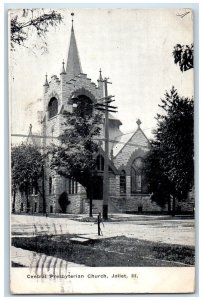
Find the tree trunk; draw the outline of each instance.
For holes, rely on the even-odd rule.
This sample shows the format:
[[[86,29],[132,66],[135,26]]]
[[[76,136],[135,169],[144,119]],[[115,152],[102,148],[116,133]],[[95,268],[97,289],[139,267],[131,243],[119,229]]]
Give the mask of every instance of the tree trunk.
[[[173,204],[172,215],[175,216],[176,208],[176,198],[174,194],[173,197]]]
[[[12,213],[15,213],[15,207],[16,195],[16,191],[14,188],[13,196],[12,209]]]
[[[168,214],[171,214],[171,197],[169,195],[168,204]]]
[[[29,188],[27,184],[26,191],[26,203],[27,207],[26,211],[28,214],[30,209],[29,200]]]
[[[93,178],[91,178],[89,190],[89,198],[90,202],[89,209],[89,217],[92,217],[92,209],[93,195],[93,190],[92,183],[93,185],[92,179]]]

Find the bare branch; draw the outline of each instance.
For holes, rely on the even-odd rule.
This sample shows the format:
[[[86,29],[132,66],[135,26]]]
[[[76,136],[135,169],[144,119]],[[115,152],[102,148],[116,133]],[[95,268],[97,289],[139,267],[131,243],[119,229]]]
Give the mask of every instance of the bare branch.
[[[13,16],[10,22],[11,26],[10,27],[10,34],[11,50],[15,50],[15,45],[23,46],[30,38],[32,34],[33,33],[34,33],[40,38],[45,40],[45,37],[50,27],[55,27],[62,22],[62,18],[61,14],[54,11],[54,10],[47,13],[44,12],[44,10],[36,10],[38,11],[38,15],[34,14],[35,10],[23,10],[22,18],[19,19],[19,15]],[[46,45],[43,48],[47,46],[45,42],[45,41],[42,42]]]

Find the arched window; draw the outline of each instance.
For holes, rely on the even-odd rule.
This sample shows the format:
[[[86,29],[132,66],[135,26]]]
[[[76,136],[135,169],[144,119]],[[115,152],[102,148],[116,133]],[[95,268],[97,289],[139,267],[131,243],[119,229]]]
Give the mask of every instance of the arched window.
[[[70,178],[69,181],[69,194],[77,194],[78,192],[78,183],[74,178]]]
[[[147,185],[145,177],[145,168],[144,159],[140,157],[139,157],[135,159],[131,167],[131,192],[132,194],[139,193],[147,193],[148,191]]]
[[[48,106],[48,115],[49,119],[57,115],[58,111],[58,102],[56,98],[54,97],[50,99]]]
[[[120,176],[120,194],[126,194],[126,172],[123,170],[122,169]]]
[[[52,193],[52,177],[49,177],[49,195],[53,194]]]

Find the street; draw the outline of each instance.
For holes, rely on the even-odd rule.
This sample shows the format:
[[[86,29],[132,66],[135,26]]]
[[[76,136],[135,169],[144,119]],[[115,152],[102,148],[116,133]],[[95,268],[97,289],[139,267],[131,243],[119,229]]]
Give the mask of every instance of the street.
[[[195,246],[195,220],[193,219],[164,216],[138,215],[114,214],[110,216],[110,221],[104,223],[104,227],[102,227],[103,236],[97,236],[97,224],[93,222],[85,222],[81,220],[86,216],[82,215],[73,216],[75,215],[51,216],[46,217],[44,216],[20,215],[11,215],[11,230],[12,236],[29,236],[51,234],[71,234],[86,238],[97,239],[102,239],[111,237],[122,236],[155,242],[180,245],[191,246]],[[77,217],[77,221],[73,219]]]

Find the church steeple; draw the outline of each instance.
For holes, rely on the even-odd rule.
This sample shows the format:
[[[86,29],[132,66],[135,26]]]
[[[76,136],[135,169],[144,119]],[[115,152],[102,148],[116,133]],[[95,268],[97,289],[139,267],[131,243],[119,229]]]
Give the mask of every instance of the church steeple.
[[[47,72],[45,76],[45,81],[44,86],[49,86],[47,78]]]
[[[66,74],[64,64],[65,64],[63,59],[62,65],[62,69],[60,75],[65,74]]]
[[[99,79],[97,80],[98,82],[98,88],[102,90],[100,91],[103,91],[103,81],[101,68],[100,67],[99,74]]]
[[[79,54],[77,47],[74,30],[73,23],[73,19],[74,13],[71,13],[72,19],[72,24],[70,41],[69,48],[67,63],[66,67],[67,79],[69,80],[73,78],[77,75],[81,73],[82,73],[82,69],[80,61]]]
[[[47,77],[48,77],[46,72],[45,78],[45,82],[43,86],[44,86],[44,93],[47,93],[49,86],[48,80]]]
[[[103,81],[102,75],[102,71],[100,67],[99,74],[100,72],[99,77],[99,81]]]

